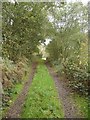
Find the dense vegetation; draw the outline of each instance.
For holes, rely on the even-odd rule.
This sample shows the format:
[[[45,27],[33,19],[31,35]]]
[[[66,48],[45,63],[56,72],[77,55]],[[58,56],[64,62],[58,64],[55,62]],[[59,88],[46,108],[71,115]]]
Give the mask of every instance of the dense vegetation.
[[[52,40],[48,46],[47,45],[47,50],[49,53],[49,58],[56,67],[57,68],[57,72],[61,75],[62,74],[66,75],[65,76],[69,81],[71,86],[78,91],[79,91],[84,94],[89,94],[87,93],[88,87],[88,72],[89,74],[88,67],[88,46],[87,27],[87,6],[85,6],[81,3],[77,3],[77,2],[75,3],[67,4],[62,7],[61,8],[59,4],[55,9],[54,7],[54,13],[52,14],[53,20],[52,24],[54,27],[54,34],[52,34]]]
[[[22,89],[22,85],[24,81],[23,79],[27,74],[29,69],[28,68],[31,62],[35,61],[37,57],[42,57],[42,55],[39,50],[38,46],[42,44],[46,49],[47,54],[48,52],[48,57],[47,59],[56,69],[59,75],[64,77],[68,81],[68,85],[74,90],[86,96],[88,96],[88,78],[90,75],[90,71],[88,65],[88,43],[87,30],[87,26],[88,16],[87,18],[88,11],[88,7],[80,2],[71,3],[67,4],[66,2],[45,2],[47,3],[42,2],[36,3],[38,2],[31,2],[33,3],[25,2],[17,2],[13,3],[7,2],[3,2],[2,7],[2,39],[0,47],[2,54],[0,54],[0,63],[1,61],[0,67],[2,67],[2,81],[0,81],[2,83],[3,87],[3,108],[4,110],[6,106],[9,106],[12,94],[16,94]],[[17,85],[20,85],[19,89],[15,89]],[[50,41],[48,45],[46,44],[47,40],[51,40]],[[49,82],[46,83],[49,84]]]
[[[42,4],[38,5],[37,4],[23,3],[15,4],[7,3],[3,3],[3,10],[2,14],[3,14],[2,24],[3,28],[2,32],[3,38],[2,51],[2,55],[3,57],[7,57],[15,62],[18,58],[19,57],[25,56],[27,58],[31,59],[32,55],[32,53],[37,51],[38,53],[38,50],[36,46],[40,43],[38,42],[43,40],[42,31],[43,30],[42,25],[44,21],[43,20],[43,15],[41,10],[43,6]]]
[[[17,64],[13,64],[13,62],[7,59],[3,59],[3,63],[1,64],[0,65],[1,67],[2,65],[2,81],[1,81],[3,86],[2,97],[2,106],[4,113],[3,111],[3,115],[7,110],[11,104],[12,103],[14,102],[17,97],[17,96],[21,91],[24,83],[27,77],[29,68],[28,68],[26,59],[23,58],[23,60],[18,61]]]

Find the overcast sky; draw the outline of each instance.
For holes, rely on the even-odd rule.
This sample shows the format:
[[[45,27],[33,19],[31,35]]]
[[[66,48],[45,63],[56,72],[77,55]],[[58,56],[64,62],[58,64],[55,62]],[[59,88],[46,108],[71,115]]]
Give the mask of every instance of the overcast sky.
[[[87,4],[88,3],[88,1],[90,1],[90,0],[64,0],[68,2],[75,2],[75,1],[80,1],[80,2],[83,2],[84,4]],[[21,2],[22,1],[22,2],[32,1],[32,0],[16,0]],[[44,1],[44,2],[47,1],[48,2],[49,0],[40,0],[40,1]],[[13,2],[14,0],[9,0],[9,1]],[[57,0],[57,1],[63,1],[63,0]],[[51,1],[54,1],[54,0],[51,0]],[[39,0],[36,0],[39,1]],[[56,1],[56,0],[55,1]]]
[[[68,2],[72,2],[79,1],[84,3],[85,4],[86,4],[90,1],[88,0],[65,0]]]

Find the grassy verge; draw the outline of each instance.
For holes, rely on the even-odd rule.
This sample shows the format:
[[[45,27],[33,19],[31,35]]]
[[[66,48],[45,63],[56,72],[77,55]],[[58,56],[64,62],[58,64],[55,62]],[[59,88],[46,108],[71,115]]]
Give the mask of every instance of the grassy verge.
[[[48,70],[47,70],[46,66],[45,66],[42,64],[41,63],[38,67],[35,75],[31,86],[25,102],[23,108],[21,115],[22,118],[63,118],[64,116],[64,115],[61,103],[59,103],[58,94],[54,84],[54,82],[49,74]]]
[[[78,114],[82,114],[80,115],[84,117],[87,118],[88,118],[88,98],[86,98],[83,96],[81,96],[75,93],[75,94],[71,96],[74,102],[75,102],[75,106],[77,107],[78,113]]]

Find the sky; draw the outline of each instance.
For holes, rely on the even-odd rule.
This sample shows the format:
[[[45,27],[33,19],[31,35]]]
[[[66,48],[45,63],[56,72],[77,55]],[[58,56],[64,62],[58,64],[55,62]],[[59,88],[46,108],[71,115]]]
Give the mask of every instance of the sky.
[[[75,1],[79,1],[82,2],[83,4],[87,4],[90,0],[64,0],[68,2],[75,2]],[[23,1],[23,2],[32,1],[32,0],[17,0],[17,1]],[[9,1],[13,2],[14,0],[9,0]],[[42,0],[42,1],[49,1],[49,0]],[[63,1],[63,0],[57,0],[57,1]],[[51,1],[54,1],[54,0],[51,0]],[[38,2],[39,0],[37,0]],[[40,1],[41,1],[41,0]],[[56,0],[55,1],[56,1]]]
[[[79,1],[83,3],[83,4],[87,4],[90,0],[65,0],[68,2],[72,2]]]

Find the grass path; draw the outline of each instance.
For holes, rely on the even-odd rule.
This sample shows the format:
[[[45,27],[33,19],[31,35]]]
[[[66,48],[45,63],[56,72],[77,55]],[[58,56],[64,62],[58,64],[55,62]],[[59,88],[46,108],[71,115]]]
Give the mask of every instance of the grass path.
[[[30,88],[25,102],[23,108],[21,116],[23,118],[63,118],[64,116],[63,109],[58,97],[58,93],[55,86],[54,82],[48,71],[47,67],[45,65],[41,64],[40,65],[39,64],[35,75]]]
[[[34,64],[33,64],[29,80],[26,82],[25,83],[21,93],[20,94],[14,103],[10,108],[8,111],[6,116],[9,118],[85,118],[87,117],[85,108],[88,108],[85,100],[85,103],[84,100],[79,97],[75,96],[74,97],[73,96],[74,100],[70,97],[69,92],[69,91],[66,86],[65,88],[65,83],[58,77],[52,66],[51,68],[48,64],[44,65],[43,63],[38,65]],[[19,86],[17,86],[16,91],[21,87]],[[13,98],[15,99],[15,95]],[[36,68],[37,65],[37,70]],[[33,82],[32,80],[33,78]],[[75,99],[75,103],[74,101]],[[84,114],[85,112],[85,116]]]

